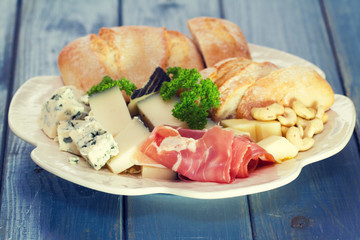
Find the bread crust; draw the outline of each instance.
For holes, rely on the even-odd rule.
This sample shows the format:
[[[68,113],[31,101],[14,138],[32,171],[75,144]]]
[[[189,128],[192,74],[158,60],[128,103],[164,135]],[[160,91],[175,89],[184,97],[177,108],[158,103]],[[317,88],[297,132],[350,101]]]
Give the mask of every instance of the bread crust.
[[[219,87],[220,97],[220,106],[214,110],[212,114],[212,118],[214,121],[218,121],[229,118],[235,118],[237,109],[240,102],[243,96],[246,92],[248,88],[254,84],[257,80],[269,74],[273,71],[278,69],[277,66],[269,62],[252,62],[241,69],[240,71],[236,72],[231,76]]]
[[[58,61],[59,68],[62,74],[63,80],[66,85],[74,85],[86,91],[94,85],[98,84],[106,74],[115,79],[120,79],[125,77],[132,82],[138,87],[142,87],[151,75],[156,67],[165,67],[169,53],[167,43],[167,37],[165,28],[161,28],[138,26],[121,26],[123,27],[105,28],[101,28],[98,35],[92,34],[74,41],[64,47],[59,56]]]
[[[223,60],[214,65],[214,67],[205,69],[201,72],[203,76],[208,75],[217,86],[220,93],[220,106],[211,110],[211,119],[217,122],[229,118],[236,118],[236,111],[243,95],[250,86],[255,83],[256,80],[265,76],[271,72],[278,69],[277,66],[269,62],[254,62],[245,58],[240,57],[236,58],[231,58]]]
[[[63,48],[58,57],[58,65],[65,85],[73,85],[85,91],[89,90],[93,86],[99,83],[103,77],[107,75],[117,80],[125,77],[139,88],[145,84],[155,69],[160,66],[164,69],[168,67],[177,66],[184,68],[195,68],[199,70],[204,69],[204,63],[201,54],[191,39],[184,34],[177,31],[168,31],[164,28],[144,26],[120,26],[122,27],[104,28],[100,29],[98,35],[92,34],[77,39],[71,42]],[[124,95],[127,100],[129,99]]]
[[[268,75],[257,80],[245,93],[237,109],[236,118],[241,118],[252,119],[251,114],[251,109],[254,107],[264,107],[276,102],[284,105],[285,106],[290,106],[295,99],[299,100],[304,103],[307,107],[312,107],[317,108],[321,105],[327,110],[334,104],[334,93],[329,83],[314,70],[308,67],[296,66],[292,66],[273,71]]]
[[[169,30],[167,31],[169,42],[169,52],[170,52],[167,64],[167,67],[173,67],[178,66],[184,68],[194,68],[200,71],[205,67],[202,57],[198,49],[194,43],[189,37],[182,33],[177,31]]]
[[[238,26],[231,22],[223,19],[208,17],[197,17],[187,21],[188,28],[195,43],[202,53],[206,67],[210,67],[222,60],[233,57],[242,57],[251,59],[251,56],[246,39]]]
[[[98,57],[96,52],[92,50],[91,43],[97,39],[97,35],[91,34],[84,37],[79,38],[73,41],[63,48],[58,58],[58,64],[61,74],[62,79],[65,85],[72,85],[82,90],[86,91],[93,85],[98,83],[107,72],[105,67]]]

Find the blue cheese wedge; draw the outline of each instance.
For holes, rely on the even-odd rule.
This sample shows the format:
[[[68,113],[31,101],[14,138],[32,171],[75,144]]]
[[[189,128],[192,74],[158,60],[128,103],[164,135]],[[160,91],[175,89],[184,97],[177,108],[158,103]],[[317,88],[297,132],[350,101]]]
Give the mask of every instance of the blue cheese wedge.
[[[71,137],[70,136],[70,132],[76,129],[76,125],[77,126],[86,122],[83,120],[74,120],[70,121],[60,121],[60,122],[57,128],[57,132],[59,145],[59,150],[64,151],[78,155],[80,155],[80,153],[75,143]]]
[[[94,169],[98,170],[102,168],[108,161],[112,157],[116,156],[119,152],[118,146],[113,137],[111,133],[107,132],[102,126],[102,125],[91,117],[87,117],[83,123],[76,126],[74,130],[69,133],[70,136],[74,142],[81,155]]]
[[[40,126],[47,136],[51,138],[55,138],[57,134],[57,127],[60,121],[65,120],[82,119],[87,115],[89,111],[89,107],[79,101],[80,96],[81,98],[82,93],[81,91],[72,86],[65,86],[56,90],[49,100],[48,99],[42,107],[41,113],[39,121]]]

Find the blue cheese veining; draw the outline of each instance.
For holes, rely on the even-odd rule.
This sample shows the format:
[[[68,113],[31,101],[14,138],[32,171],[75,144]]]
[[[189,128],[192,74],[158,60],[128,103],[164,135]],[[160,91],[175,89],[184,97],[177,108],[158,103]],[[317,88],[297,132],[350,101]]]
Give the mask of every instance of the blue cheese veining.
[[[76,126],[74,130],[69,133],[70,137],[75,144],[81,155],[94,169],[98,170],[102,168],[107,162],[110,158],[116,156],[119,152],[119,148],[112,135],[112,134],[104,130],[100,123],[99,123],[91,117],[87,117],[83,123]]]
[[[57,127],[60,121],[65,120],[83,119],[84,117],[88,115],[89,110],[89,106],[88,106],[79,100],[83,94],[81,91],[72,86],[65,86],[56,90],[49,100],[47,100],[43,106],[41,112],[39,123],[42,129],[48,137],[52,138],[56,137],[57,131]]]
[[[60,121],[58,127],[57,126],[57,131],[59,146],[60,151],[64,151],[78,155],[80,155],[80,153],[75,143],[71,137],[70,136],[70,132],[76,129],[76,126],[86,123],[85,122],[84,120],[69,120],[65,121]]]

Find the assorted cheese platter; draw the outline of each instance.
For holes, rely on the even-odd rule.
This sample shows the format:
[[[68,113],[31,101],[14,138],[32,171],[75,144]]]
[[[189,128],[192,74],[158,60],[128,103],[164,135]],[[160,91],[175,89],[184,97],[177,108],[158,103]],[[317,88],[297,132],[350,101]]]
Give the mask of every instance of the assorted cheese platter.
[[[83,186],[108,193],[126,195],[139,195],[157,193],[166,193],[195,198],[222,198],[240,196],[264,191],[279,187],[290,182],[296,178],[304,166],[331,156],[335,154],[345,147],[351,136],[355,125],[355,109],[350,99],[340,95],[335,95],[335,100],[329,111],[327,111],[328,119],[325,127],[321,134],[315,135],[315,145],[307,151],[299,152],[296,157],[279,164],[275,164],[264,166],[252,173],[250,177],[233,179],[232,184],[225,184],[210,182],[202,182],[177,179],[172,171],[164,171],[160,167],[155,174],[162,177],[158,178],[144,177],[148,168],[143,169],[143,177],[130,173],[116,174],[133,165],[133,163],[116,161],[112,159],[105,168],[98,171],[99,165],[103,166],[105,164],[92,161],[83,161],[73,158],[73,154],[65,151],[70,150],[68,139],[76,140],[84,145],[82,137],[78,134],[66,135],[73,126],[66,125],[61,127],[63,135],[55,141],[44,134],[47,130],[45,125],[39,124],[38,120],[46,100],[50,98],[55,91],[63,86],[62,78],[55,76],[43,76],[30,79],[18,89],[12,100],[9,111],[9,125],[15,134],[26,141],[36,146],[31,156],[35,163],[51,173],[67,180]],[[101,122],[110,133],[115,136],[115,140],[120,146],[113,154],[115,158],[117,154],[123,155],[133,151],[132,147],[146,139],[150,133],[143,126],[137,118],[109,117],[103,112],[115,111],[126,108],[125,100],[109,100],[119,103],[123,107],[118,107],[113,110],[109,110],[110,106],[104,106],[101,99],[97,99],[96,96],[91,99],[89,104],[96,118],[104,118]],[[253,61],[270,61],[279,67],[298,66],[306,66],[316,70],[319,75],[325,78],[323,71],[308,61],[284,52],[256,45],[248,44]],[[144,106],[138,106],[141,114],[154,111],[151,106],[157,106],[162,100],[155,95],[149,97],[147,101],[142,101]],[[108,144],[107,137],[90,117],[87,124],[84,128],[98,129],[96,135],[101,135],[102,142]],[[87,105],[83,104],[76,112],[86,111]],[[108,95],[109,99],[120,96],[109,92]],[[59,148],[59,139],[66,140],[62,142],[63,149]],[[120,118],[124,122],[120,124],[113,124],[114,120],[118,122]],[[114,144],[109,143],[109,150],[114,150]],[[149,120],[149,122],[159,121],[163,118],[156,120]],[[126,131],[121,127],[128,126]],[[113,130],[111,126],[118,126]],[[54,132],[47,135],[54,136]],[[154,173],[152,167],[150,175]],[[49,128],[49,132],[55,130]],[[120,110],[119,115],[123,115]],[[86,153],[82,156],[86,158]]]

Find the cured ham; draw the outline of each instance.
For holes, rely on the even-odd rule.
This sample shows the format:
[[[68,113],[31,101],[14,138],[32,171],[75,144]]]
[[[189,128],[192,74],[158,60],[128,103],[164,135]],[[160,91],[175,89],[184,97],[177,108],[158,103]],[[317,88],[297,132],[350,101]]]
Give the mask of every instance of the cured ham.
[[[232,158],[233,158],[231,171],[233,175],[234,175],[238,178],[244,178],[248,177],[250,173],[256,169],[260,161],[275,162],[275,160],[273,156],[267,152],[261,147],[254,142],[246,135],[240,136],[235,136],[232,146]]]
[[[229,183],[233,181],[238,177],[248,177],[249,173],[256,168],[260,160],[263,161],[275,162],[274,157],[259,146],[246,136],[239,136],[235,135],[231,132],[216,126],[208,130],[194,130],[179,128],[174,128],[170,126],[159,126],[154,129],[149,137],[141,147],[141,152],[155,161],[191,180],[207,182]]]

